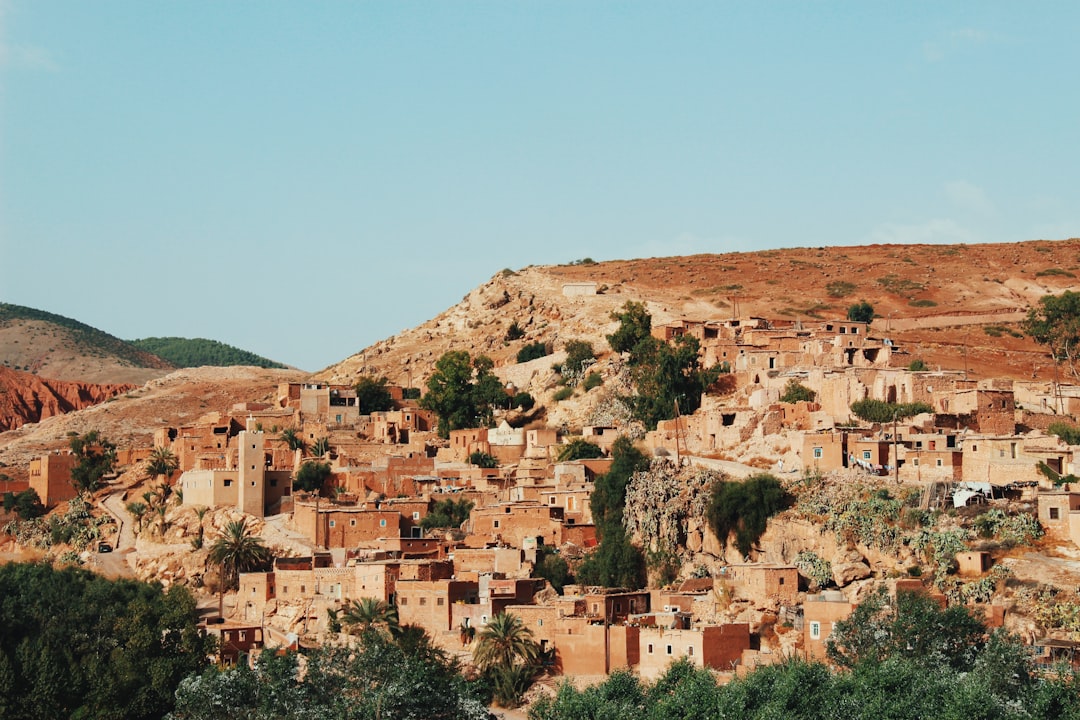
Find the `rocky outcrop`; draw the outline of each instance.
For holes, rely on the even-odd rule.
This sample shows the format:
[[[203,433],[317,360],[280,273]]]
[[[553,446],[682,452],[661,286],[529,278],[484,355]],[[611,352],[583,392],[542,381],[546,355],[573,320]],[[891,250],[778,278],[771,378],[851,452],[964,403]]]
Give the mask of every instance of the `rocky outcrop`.
[[[78,410],[95,405],[119,394],[134,390],[136,386],[127,384],[105,385],[44,379],[32,374],[0,367],[0,432],[18,428],[28,423],[34,423],[46,418]]]

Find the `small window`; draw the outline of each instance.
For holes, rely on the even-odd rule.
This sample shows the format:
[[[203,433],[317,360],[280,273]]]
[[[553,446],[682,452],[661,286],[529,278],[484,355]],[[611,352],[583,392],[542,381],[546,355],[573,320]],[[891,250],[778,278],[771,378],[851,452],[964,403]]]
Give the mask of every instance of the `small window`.
[[[1049,519],[1054,520],[1059,520],[1059,508],[1055,507],[1051,507],[1049,510]]]
[[[408,598],[406,597],[401,597],[400,596],[399,601],[401,605],[407,605],[408,603]]]
[[[380,527],[386,527],[386,520],[384,519],[380,519]]]
[[[445,599],[441,597],[437,597],[437,606],[444,606],[444,603]]]
[[[231,487],[232,485],[232,480],[230,479],[225,479],[224,482],[224,487]]]
[[[500,520],[497,519],[493,521],[493,527],[497,529],[500,528]]]
[[[821,623],[816,621],[810,622],[810,635],[811,639],[820,639],[821,635]]]
[[[862,454],[864,460],[870,460],[871,458],[871,451],[868,450],[864,450]]]
[[[976,452],[977,452],[977,445],[972,445],[971,449],[973,453]]]
[[[426,604],[426,597],[421,597],[420,596],[419,601],[420,606],[425,606]]]
[[[672,645],[667,645],[666,648],[666,654],[670,656],[671,655],[673,654],[673,649]]]
[[[414,511],[412,514],[412,519],[414,520],[418,520],[420,519],[420,515],[419,511]]]
[[[919,467],[920,462],[919,458],[915,458],[913,461],[913,465],[917,467],[918,465]]]
[[[537,623],[538,626],[541,627],[543,626],[543,618],[538,618]]]
[[[941,458],[937,458],[939,459],[936,459],[936,466],[938,467],[942,467],[943,465],[943,461]]]
[[[694,648],[692,645],[688,647],[688,653],[687,653],[689,657],[693,657],[694,655]]]
[[[785,585],[785,578],[782,576],[778,578],[778,584],[781,586]]]
[[[653,644],[648,644],[647,649],[647,654],[653,654],[654,650],[653,649]]]
[[[813,458],[819,459],[823,457],[823,447],[814,447],[813,450]]]
[[[329,523],[329,527],[332,528],[336,527],[336,521],[334,520],[330,520]]]
[[[354,519],[350,519],[350,527],[355,527],[356,525],[356,520]]]

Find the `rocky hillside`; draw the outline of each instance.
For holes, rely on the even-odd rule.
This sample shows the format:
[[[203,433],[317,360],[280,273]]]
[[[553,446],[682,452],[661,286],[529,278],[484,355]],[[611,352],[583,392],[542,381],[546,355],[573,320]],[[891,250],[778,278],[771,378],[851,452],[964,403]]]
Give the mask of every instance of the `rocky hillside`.
[[[17,305],[0,303],[0,362],[3,366],[49,378],[90,383],[124,383],[141,384],[175,369],[171,364],[152,354],[139,349],[107,333],[80,322],[55,314]]]
[[[422,325],[379,342],[317,375],[318,379],[349,383],[362,374],[385,374],[392,382],[422,386],[435,361],[450,348],[490,355],[498,366],[511,366],[517,353],[527,342],[549,342],[557,351],[570,339],[591,340],[598,351],[608,349],[604,336],[615,327],[609,315],[629,300],[645,302],[656,324],[680,318],[721,319],[737,315],[809,320],[843,318],[849,305],[865,299],[875,307],[874,334],[887,336],[932,367],[969,370],[973,377],[1048,377],[1052,371],[1045,350],[1021,335],[1018,324],[1042,295],[1080,289],[1080,239],[987,245],[878,245],[861,247],[809,248],[575,264],[505,270],[465,296],[462,302]],[[594,281],[600,294],[584,297],[565,297],[564,283]],[[520,340],[505,341],[506,331],[515,320],[526,333]]]
[[[10,430],[51,417],[89,407],[137,387],[129,384],[117,385],[105,385],[44,379],[32,374],[0,367],[0,432]]]

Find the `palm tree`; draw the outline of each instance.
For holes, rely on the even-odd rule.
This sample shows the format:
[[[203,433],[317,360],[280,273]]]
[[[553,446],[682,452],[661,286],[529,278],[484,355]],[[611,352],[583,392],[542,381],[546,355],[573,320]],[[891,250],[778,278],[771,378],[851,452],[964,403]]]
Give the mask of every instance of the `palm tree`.
[[[142,531],[143,519],[148,510],[148,508],[146,504],[139,502],[129,502],[126,506],[127,511],[135,518],[137,525],[137,532]]]
[[[396,606],[377,599],[368,597],[350,601],[345,607],[341,619],[342,624],[352,629],[357,629],[361,632],[371,629],[383,630],[392,637],[397,637],[400,633],[400,628]]]
[[[164,476],[166,483],[171,476],[179,467],[179,460],[168,446],[153,447],[148,459],[146,470],[148,477],[159,477]]]
[[[286,442],[290,450],[294,451],[299,450],[302,452],[306,450],[306,443],[294,428],[288,428],[281,432],[280,439]]]
[[[266,565],[272,559],[272,555],[261,538],[252,536],[244,518],[227,524],[223,535],[217,539],[211,547],[208,556],[209,562],[219,565],[221,572],[221,585],[237,586],[240,572],[254,570]]]
[[[321,458],[329,452],[331,448],[328,437],[323,437],[316,440],[311,447],[311,452],[312,456]]]
[[[517,666],[534,665],[539,656],[539,646],[533,639],[533,632],[524,625],[520,617],[504,612],[493,617],[478,635],[478,640],[473,654],[476,665],[483,670],[502,668],[507,669]]]

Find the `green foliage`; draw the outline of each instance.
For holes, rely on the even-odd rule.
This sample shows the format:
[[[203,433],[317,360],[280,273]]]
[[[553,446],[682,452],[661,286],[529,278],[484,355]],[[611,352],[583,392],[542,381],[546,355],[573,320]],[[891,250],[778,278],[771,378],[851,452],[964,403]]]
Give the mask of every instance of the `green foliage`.
[[[853,294],[857,287],[854,283],[843,281],[832,281],[826,284],[826,291],[829,296],[835,298],[842,298]]]
[[[532,395],[527,392],[520,392],[513,396],[512,401],[512,406],[518,408],[524,412],[527,412],[535,406],[535,400]]]
[[[309,460],[302,463],[294,479],[293,485],[294,489],[311,493],[317,493],[321,491],[324,484],[333,472],[330,463]]]
[[[933,413],[933,408],[929,405],[921,402],[909,403],[892,403],[871,399],[862,399],[851,404],[851,411],[857,417],[868,422],[885,423],[903,419],[924,413]]]
[[[568,564],[555,548],[542,544],[538,549],[538,556],[534,571],[534,576],[545,579],[557,593],[562,594],[564,586],[573,580],[570,573]]]
[[[601,458],[604,454],[602,449],[596,444],[581,438],[577,438],[561,448],[557,457],[560,462],[582,459]]]
[[[553,400],[556,402],[561,402],[573,396],[574,392],[573,388],[567,386],[559,389],[553,394]]]
[[[69,433],[69,447],[78,460],[71,471],[71,481],[76,490],[80,493],[94,492],[101,487],[103,477],[113,472],[116,458],[116,446],[99,434],[95,429],[82,435],[75,433]]]
[[[1072,474],[1064,474],[1059,473],[1043,461],[1039,461],[1036,465],[1037,470],[1051,481],[1055,485],[1059,485],[1067,483],[1075,483],[1080,482],[1080,478]]]
[[[846,316],[849,321],[858,322],[871,323],[874,318],[874,308],[869,302],[863,300],[848,307]]]
[[[315,442],[311,444],[310,451],[314,457],[321,457],[327,454],[331,448],[330,442],[328,437],[322,437],[315,440]]]
[[[385,633],[391,638],[399,636],[402,631],[396,606],[372,597],[351,600],[346,604],[340,619],[343,626],[351,632],[362,633],[372,630]]]
[[[488,720],[487,709],[461,675],[457,664],[435,648],[426,634],[406,632],[394,640],[377,631],[364,632],[352,647],[329,646],[307,653],[307,662],[302,673],[294,653],[263,652],[252,671],[243,663],[226,670],[211,669],[185,679],[176,692],[176,708],[168,720],[218,720],[225,717],[247,720],[271,720],[282,718],[305,720],[384,720],[390,718],[416,720]]]
[[[540,652],[539,645],[534,641],[532,632],[522,621],[520,617],[506,612],[500,612],[489,621],[478,634],[473,653],[473,662],[492,682],[496,702],[505,707],[516,706],[538,672]]]
[[[32,487],[18,493],[6,492],[3,496],[3,507],[5,512],[13,512],[22,520],[29,520],[43,516],[45,509],[38,494]]]
[[[1060,268],[1052,267],[1054,268],[1049,268],[1036,272],[1035,277],[1047,277],[1056,276],[1072,278],[1076,278],[1076,274]]]
[[[222,572],[222,584],[231,587],[238,587],[239,573],[258,570],[269,565],[273,557],[270,551],[263,543],[262,539],[252,535],[245,519],[229,522],[226,526],[223,534],[212,545],[208,554],[208,561],[219,566]]]
[[[644,558],[640,550],[631,544],[623,524],[623,514],[625,506],[626,487],[632,474],[649,469],[648,458],[624,435],[615,440],[612,450],[612,462],[609,472],[597,478],[590,499],[590,507],[601,543],[588,555],[577,569],[576,574],[579,580],[587,584],[620,587],[636,588],[644,585]]]
[[[368,376],[361,376],[355,385],[360,411],[364,414],[387,411],[394,409],[394,402],[388,387],[389,381],[385,376],[376,378]]]
[[[914,281],[902,278],[895,274],[889,274],[877,280],[878,284],[890,293],[906,296],[925,289],[924,285]]]
[[[1067,422],[1058,421],[1050,424],[1047,429],[1047,432],[1058,437],[1069,445],[1080,445],[1080,428]]]
[[[582,385],[584,390],[587,392],[590,390],[603,384],[603,378],[598,372],[591,372],[586,375]]]
[[[428,530],[436,528],[459,528],[468,518],[475,504],[466,499],[455,500],[451,498],[437,502],[426,516],[421,520],[420,525],[423,529]]]
[[[508,342],[514,341],[523,338],[526,334],[515,319],[508,328],[503,339]]]
[[[577,340],[572,340],[567,343],[565,348],[567,357],[563,364],[563,373],[571,372],[580,374],[590,365],[596,360],[595,354],[592,344],[585,341]]]
[[[908,366],[908,370],[914,372],[921,372],[929,370],[927,365],[924,360],[920,359],[913,359]]]
[[[984,643],[986,626],[963,606],[955,606],[942,610],[937,601],[923,593],[899,592],[891,605],[887,603],[888,598],[882,586],[877,593],[861,603],[847,619],[837,623],[827,645],[828,658],[839,666],[850,668],[865,662],[880,663],[891,658],[904,658],[929,666],[946,665],[959,672],[971,671]]]
[[[811,402],[816,399],[816,392],[803,385],[794,379],[790,379],[786,384],[784,392],[780,397],[780,401],[786,403],[794,403],[802,401]]]
[[[1080,292],[1066,291],[1057,296],[1048,295],[1041,298],[1038,307],[1030,309],[1027,320],[1022,324],[1022,329],[1038,343],[1047,346],[1056,361],[1066,363],[1075,378],[1080,376],[1077,369],[1076,356],[1077,345],[1080,340]]]
[[[647,338],[651,337],[651,316],[642,303],[629,301],[624,304],[622,313],[613,313],[611,318],[620,322],[619,328],[612,335],[606,336],[610,346],[615,352],[624,353],[632,353],[639,344]]]
[[[833,582],[831,562],[822,558],[812,551],[805,550],[799,552],[796,556],[793,563],[800,573],[808,578],[813,588],[820,589],[827,587]]]
[[[254,366],[264,368],[283,368],[287,366],[252,353],[217,341],[202,338],[158,337],[130,340],[132,346],[157,356],[180,368],[208,366]]]
[[[471,453],[468,459],[468,462],[473,465],[482,468],[497,468],[499,464],[497,458],[487,453],[480,451],[476,451]]]
[[[55,569],[45,564],[7,564],[0,567],[0,658],[0,718],[160,718],[173,707],[175,689],[183,677],[205,666],[214,643],[197,629],[198,616],[195,602],[183,586],[173,586],[166,594],[159,585],[125,580],[112,581],[78,568]]]
[[[550,354],[548,347],[543,341],[537,341],[524,345],[518,352],[515,360],[519,363],[523,363],[544,357]]]
[[[763,473],[752,476],[741,482],[717,481],[712,488],[708,513],[710,526],[722,544],[726,545],[732,535],[736,547],[743,556],[748,556],[767,526],[767,519],[791,506],[794,499],[774,476]]]
[[[913,307],[935,307],[939,304],[933,300],[927,299],[914,299],[910,300],[908,304]]]
[[[420,399],[421,395],[421,388],[413,388],[403,388],[403,399],[408,400]]]
[[[481,355],[473,359],[464,351],[448,351],[436,362],[435,371],[427,382],[428,391],[420,401],[421,407],[435,412],[439,418],[438,429],[440,436],[446,438],[452,430],[481,426],[490,424],[494,407],[504,405],[506,401],[506,394],[499,379],[492,373],[493,364],[489,357]]]
[[[127,362],[136,367],[149,368],[160,368],[167,365],[163,359],[140,349],[131,344],[90,326],[63,316],[22,306],[0,302],[0,325],[6,325],[14,321],[25,320],[46,322],[68,330],[74,343],[81,351],[96,354],[109,354]]]
[[[147,462],[145,471],[148,477],[163,477],[167,479],[175,472],[179,469],[179,460],[168,446],[160,446],[153,448]]]
[[[290,450],[294,451],[298,450],[302,451],[306,451],[306,443],[296,429],[292,428],[288,428],[281,432],[280,439],[286,443]]]
[[[999,508],[994,508],[976,517],[973,523],[975,529],[982,537],[993,538],[1010,545],[1031,545],[1043,536],[1043,531],[1036,517],[1030,513],[1020,512],[1013,515],[1009,515]]]

